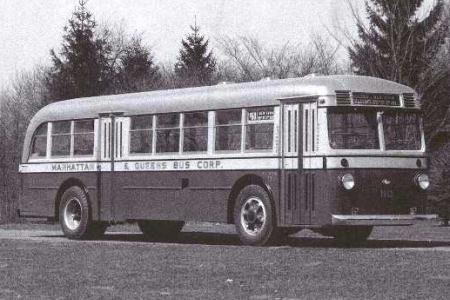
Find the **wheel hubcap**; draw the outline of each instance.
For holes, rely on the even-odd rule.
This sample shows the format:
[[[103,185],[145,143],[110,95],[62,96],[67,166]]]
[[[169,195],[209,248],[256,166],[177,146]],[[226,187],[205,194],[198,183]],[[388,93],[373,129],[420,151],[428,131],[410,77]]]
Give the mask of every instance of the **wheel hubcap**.
[[[66,226],[71,230],[76,230],[80,225],[81,220],[82,210],[81,204],[77,198],[71,198],[66,204],[65,208],[64,209],[64,221]]]
[[[263,228],[265,224],[266,214],[265,207],[263,203],[260,198],[254,197],[250,197],[252,198],[247,199],[241,209],[241,224],[246,233],[252,235],[257,235]]]

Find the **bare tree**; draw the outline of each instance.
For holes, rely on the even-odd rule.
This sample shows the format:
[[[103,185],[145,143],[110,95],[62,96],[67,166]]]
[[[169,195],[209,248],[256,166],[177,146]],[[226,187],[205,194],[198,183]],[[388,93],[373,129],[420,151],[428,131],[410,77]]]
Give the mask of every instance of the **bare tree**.
[[[219,66],[219,74],[221,67],[226,69],[222,72],[226,77],[236,75],[235,81],[253,81],[268,77],[275,78],[301,77],[311,73],[330,74],[340,73],[341,69],[337,61],[337,53],[339,46],[330,44],[321,37],[317,35],[312,35],[311,42],[304,45],[287,42],[278,48],[269,48],[264,46],[261,41],[255,38],[242,36],[237,38],[223,37],[217,41],[222,51],[226,58],[224,63]],[[235,69],[234,75],[230,70]]]
[[[16,210],[18,201],[20,184],[19,186],[18,166],[20,162],[23,139],[29,121],[36,111],[46,104],[46,92],[44,80],[45,68],[39,67],[30,72],[25,72],[17,74],[10,87],[4,90],[0,94],[0,200],[0,222],[14,221],[16,216]]]

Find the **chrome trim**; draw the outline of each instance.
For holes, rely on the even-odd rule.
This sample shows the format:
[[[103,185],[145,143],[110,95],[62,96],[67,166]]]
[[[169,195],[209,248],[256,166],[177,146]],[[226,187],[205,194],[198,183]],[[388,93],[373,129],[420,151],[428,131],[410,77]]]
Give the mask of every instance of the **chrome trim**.
[[[414,215],[410,214],[406,214],[402,215],[331,215],[331,220],[332,225],[368,225],[379,226],[412,225],[420,220],[434,220],[438,219],[438,215],[434,214],[418,214]]]
[[[350,156],[341,155],[337,156],[327,156],[327,169],[345,169],[341,164],[341,160],[345,158],[348,162],[348,169],[363,168],[381,168],[386,169],[390,168],[397,169],[419,169],[423,170],[428,167],[426,158],[422,157],[402,157],[388,156],[380,157],[368,155],[366,156]],[[419,168],[417,165],[417,159],[421,160],[422,166]]]

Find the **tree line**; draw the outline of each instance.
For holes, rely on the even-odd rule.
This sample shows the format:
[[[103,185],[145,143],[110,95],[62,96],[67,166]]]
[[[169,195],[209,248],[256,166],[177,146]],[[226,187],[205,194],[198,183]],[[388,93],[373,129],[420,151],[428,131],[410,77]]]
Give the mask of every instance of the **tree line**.
[[[225,81],[240,82],[259,80],[263,78],[279,78],[300,77],[312,73],[327,75],[349,73],[374,76],[399,82],[415,88],[421,96],[428,144],[432,145],[433,137],[437,139],[448,121],[448,111],[450,104],[450,5],[448,0],[437,0],[425,17],[419,14],[424,0],[368,0],[365,4],[365,15],[360,15],[348,4],[354,13],[354,21],[358,30],[358,36],[343,40],[312,34],[308,43],[297,43],[289,41],[277,48],[265,46],[259,39],[247,36],[232,37],[224,36],[215,38],[217,46],[214,50],[195,22],[181,41],[178,55],[173,64],[160,64],[155,59],[152,49],[144,44],[142,34],[130,33],[120,24],[99,25],[88,8],[85,0],[80,0],[78,7],[74,10],[65,27],[60,48],[50,50],[51,63],[17,75],[10,86],[0,92],[0,222],[15,220],[20,182],[17,172],[20,159],[23,139],[27,124],[36,111],[51,102],[80,97],[210,85]],[[450,166],[450,148],[445,141],[438,143],[432,157],[435,166],[432,170],[434,185],[433,202],[444,203],[450,199],[450,174]],[[348,55],[348,60],[342,60],[338,53],[344,47]]]

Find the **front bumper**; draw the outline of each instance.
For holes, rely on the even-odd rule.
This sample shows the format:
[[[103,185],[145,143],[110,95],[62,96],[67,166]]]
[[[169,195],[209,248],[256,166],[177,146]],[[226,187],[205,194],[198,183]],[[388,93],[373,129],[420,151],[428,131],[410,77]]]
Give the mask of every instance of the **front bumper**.
[[[373,226],[393,226],[412,225],[421,220],[437,220],[438,216],[435,214],[407,214],[403,215],[331,215],[332,221],[332,225],[352,225],[356,226],[360,225]]]

